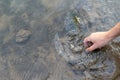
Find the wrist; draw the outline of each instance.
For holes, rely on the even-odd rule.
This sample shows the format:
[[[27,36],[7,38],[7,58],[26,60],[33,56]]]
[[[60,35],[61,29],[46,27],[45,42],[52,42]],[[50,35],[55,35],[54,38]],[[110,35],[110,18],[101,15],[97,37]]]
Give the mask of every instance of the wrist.
[[[109,31],[106,32],[106,39],[107,37],[108,41],[111,41],[115,38],[117,37],[113,34],[113,32],[109,30]]]
[[[119,36],[120,34],[120,23],[119,23],[114,26],[114,27],[107,31],[107,37],[111,40],[112,40]]]

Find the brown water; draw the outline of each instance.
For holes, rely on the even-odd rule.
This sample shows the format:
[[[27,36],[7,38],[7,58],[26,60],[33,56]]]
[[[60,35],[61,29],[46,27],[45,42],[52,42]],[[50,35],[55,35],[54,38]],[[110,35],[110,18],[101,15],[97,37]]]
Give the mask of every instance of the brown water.
[[[115,1],[109,0],[76,0],[24,0],[0,0],[0,80],[87,80],[88,76],[92,77],[89,75],[89,71],[84,72],[85,75],[81,75],[79,70],[77,69],[73,69],[72,65],[68,65],[68,63],[64,57],[60,56],[60,55],[55,48],[54,41],[54,40],[56,33],[64,33],[60,35],[63,35],[70,30],[67,27],[65,32],[64,30],[66,25],[69,26],[70,21],[69,16],[67,20],[66,18],[70,10],[75,10],[76,8],[79,12],[79,8],[84,10],[86,14],[82,15],[86,17],[89,22],[89,26],[84,19],[82,19],[84,23],[82,23],[88,25],[88,30],[90,31],[84,31],[84,26],[83,28],[83,32],[81,33],[86,33],[85,37],[86,36],[90,33],[97,31],[103,31],[107,30],[113,26],[118,22],[120,21],[120,10],[119,12],[120,7],[119,4],[120,4],[119,0],[113,0]],[[112,64],[112,67],[105,68],[105,72],[106,71],[110,73],[104,73],[104,71],[100,70],[100,72],[95,72],[91,73],[94,77],[89,80],[119,80],[120,67],[119,62],[120,49],[119,38],[118,38],[110,44],[103,48],[102,53],[106,55],[106,56],[100,58],[104,58],[109,59],[103,64],[108,64],[110,67]],[[84,11],[80,11],[81,15]],[[96,77],[96,76],[100,76],[101,77]],[[101,73],[102,75],[99,74]],[[105,77],[102,76],[104,75]],[[111,76],[110,78],[108,77]]]

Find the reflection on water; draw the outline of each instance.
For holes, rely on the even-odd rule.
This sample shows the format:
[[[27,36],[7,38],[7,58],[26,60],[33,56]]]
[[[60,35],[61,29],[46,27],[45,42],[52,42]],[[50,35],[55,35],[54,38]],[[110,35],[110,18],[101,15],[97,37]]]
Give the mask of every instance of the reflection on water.
[[[76,10],[80,11],[81,7],[87,14],[87,19],[89,16],[89,28],[90,32],[84,31],[83,29],[83,33],[87,35],[92,32],[97,31],[102,31],[106,30],[110,28],[114,25],[120,20],[119,15],[120,17],[120,11],[119,0],[113,0],[115,1],[109,0],[92,0],[94,1],[86,0],[34,0],[0,0],[0,79],[3,80],[81,80],[86,80],[86,76],[77,75],[72,70],[70,65],[67,65],[66,61],[62,56],[61,58],[57,52],[56,52],[53,40],[55,35],[58,31],[64,33],[61,35],[64,35],[65,21],[67,26],[68,24],[66,23],[70,23],[70,18],[66,19],[68,13],[71,9],[73,10],[78,9]],[[113,62],[116,66],[116,70],[114,75],[113,75],[112,79],[117,79],[119,76],[119,52],[119,44],[117,43],[120,39],[119,38],[109,45],[110,49],[110,50],[105,51],[105,53],[109,53],[113,55]],[[22,43],[17,42],[16,39],[17,38],[18,42],[22,40]],[[85,72],[86,75],[89,76],[88,72]],[[108,76],[108,72],[103,75]],[[28,35],[28,32],[30,32],[30,35]],[[19,35],[18,39],[16,35]],[[81,15],[86,16],[86,14]],[[105,80],[103,79],[98,79],[101,80]],[[81,13],[84,11],[79,12]],[[82,20],[84,20],[84,17],[83,18]],[[20,31],[23,30],[23,32]]]

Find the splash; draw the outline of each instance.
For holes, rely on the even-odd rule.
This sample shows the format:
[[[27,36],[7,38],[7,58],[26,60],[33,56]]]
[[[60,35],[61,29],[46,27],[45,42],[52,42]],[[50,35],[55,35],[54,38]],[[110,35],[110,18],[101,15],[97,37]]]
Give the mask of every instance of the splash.
[[[116,70],[115,62],[113,57],[108,55],[110,55],[109,51],[108,53],[108,48],[102,49],[98,51],[95,51],[91,53],[87,53],[85,50],[85,47],[83,45],[83,40],[87,34],[89,34],[91,32],[90,29],[90,22],[88,14],[86,13],[84,9],[79,9],[81,10],[74,9],[76,10],[71,10],[67,12],[65,17],[64,20],[64,32],[66,33],[61,36],[62,32],[58,32],[55,36],[55,39],[54,39],[56,51],[58,52],[58,54],[62,56],[70,66],[74,72],[76,74],[82,77],[86,77],[86,78],[91,80],[92,79],[113,79],[113,76]]]

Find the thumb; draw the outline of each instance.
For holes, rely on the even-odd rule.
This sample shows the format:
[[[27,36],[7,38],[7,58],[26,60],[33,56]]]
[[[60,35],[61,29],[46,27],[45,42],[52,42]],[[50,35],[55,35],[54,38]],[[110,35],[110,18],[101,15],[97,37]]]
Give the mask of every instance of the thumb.
[[[89,51],[87,52],[91,52],[97,48],[97,46],[98,45],[94,44],[85,50]]]

